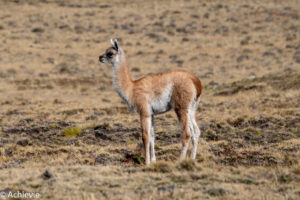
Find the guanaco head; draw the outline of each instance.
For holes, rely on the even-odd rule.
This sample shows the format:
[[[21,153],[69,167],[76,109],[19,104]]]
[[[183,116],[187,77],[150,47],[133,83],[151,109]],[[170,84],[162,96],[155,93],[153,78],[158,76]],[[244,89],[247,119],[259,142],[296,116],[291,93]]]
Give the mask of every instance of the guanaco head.
[[[108,48],[104,54],[99,56],[99,61],[103,63],[109,63],[114,65],[120,61],[121,54],[121,50],[118,44],[118,43],[117,39],[112,40],[111,38],[111,44],[112,46]]]

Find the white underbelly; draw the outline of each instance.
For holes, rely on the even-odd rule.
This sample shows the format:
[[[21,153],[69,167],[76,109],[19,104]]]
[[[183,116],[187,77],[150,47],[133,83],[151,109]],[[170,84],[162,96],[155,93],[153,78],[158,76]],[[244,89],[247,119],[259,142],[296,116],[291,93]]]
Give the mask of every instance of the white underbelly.
[[[171,96],[172,98],[172,85],[169,85],[162,94],[162,95],[155,99],[150,101],[150,104],[152,111],[153,114],[158,114],[163,113],[169,111],[172,107]]]

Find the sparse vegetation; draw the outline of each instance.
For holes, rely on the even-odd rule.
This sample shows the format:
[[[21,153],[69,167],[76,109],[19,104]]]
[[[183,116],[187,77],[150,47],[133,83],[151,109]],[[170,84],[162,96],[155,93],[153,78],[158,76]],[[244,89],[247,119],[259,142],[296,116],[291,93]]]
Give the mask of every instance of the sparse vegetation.
[[[57,128],[57,125],[55,124],[50,124],[49,127],[52,128]]]
[[[184,184],[188,182],[189,181],[187,176],[181,175],[174,175],[172,176],[171,177],[171,181],[178,184]]]
[[[292,182],[293,180],[292,175],[288,174],[282,174],[280,175],[279,175],[278,179],[280,183],[286,184]]]
[[[300,159],[300,92],[300,53],[300,4],[296,1],[242,1],[229,0],[201,1],[131,1],[83,0],[47,1],[43,0],[9,1],[0,1],[0,43],[1,49],[0,66],[0,191],[16,191],[39,192],[43,199],[242,199],[299,199]],[[157,162],[149,167],[144,166],[144,161],[139,116],[131,112],[114,91],[112,80],[112,69],[98,62],[98,54],[107,48],[110,38],[119,37],[119,41],[126,52],[132,77],[139,78],[143,75],[174,69],[187,70],[199,77],[203,85],[203,93],[196,117],[202,133],[195,162],[189,160],[179,161],[181,145],[178,121],[173,111],[155,117],[156,149]]]
[[[93,128],[95,129],[99,129],[99,128],[103,129],[107,129],[110,128],[110,124],[108,123],[103,123],[98,125],[97,125]]]
[[[190,159],[186,159],[182,161],[178,164],[177,168],[180,170],[193,171],[197,169],[195,162],[196,161],[194,161]]]
[[[81,128],[79,127],[70,127],[72,128],[68,128],[63,131],[63,133],[65,137],[74,137],[79,135],[83,132]]]
[[[221,196],[225,195],[226,191],[222,188],[212,188],[207,191],[210,196]]]
[[[168,173],[172,172],[172,165],[171,167],[170,163],[166,162],[159,161],[159,162],[152,164],[151,165],[149,168],[149,170],[155,172]]]

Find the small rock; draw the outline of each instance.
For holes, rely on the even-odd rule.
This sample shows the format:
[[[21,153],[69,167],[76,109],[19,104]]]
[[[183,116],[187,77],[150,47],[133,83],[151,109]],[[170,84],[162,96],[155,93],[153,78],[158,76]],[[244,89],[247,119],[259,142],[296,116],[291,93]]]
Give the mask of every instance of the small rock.
[[[159,35],[155,33],[148,33],[147,35],[149,38],[156,39],[157,44],[158,43],[165,42],[169,42],[169,40],[165,37],[161,35]]]
[[[283,70],[286,72],[295,72],[297,71],[289,67],[287,67]]]
[[[184,37],[182,38],[182,42],[188,42],[190,40],[188,38]]]
[[[5,155],[8,156],[12,156],[13,154],[13,150],[11,149],[6,149],[5,151]]]
[[[275,19],[271,16],[267,16],[269,17],[265,18],[265,21],[268,22],[273,22],[274,20]]]
[[[43,33],[44,31],[44,29],[40,28],[34,28],[33,27],[32,32],[37,33]]]
[[[102,139],[103,140],[112,140],[112,138],[110,137],[105,133],[101,131],[97,130],[95,130],[95,137],[98,138]]]
[[[46,73],[39,73],[39,76],[42,77],[48,77],[50,76]]]
[[[202,16],[207,19],[209,18],[209,13],[206,13]]]
[[[265,52],[264,52],[262,56],[265,57],[271,56],[275,57],[275,54],[272,52],[267,51]]]
[[[249,78],[250,81],[252,81],[257,77],[254,75],[250,75]]]
[[[102,154],[98,155],[95,159],[95,163],[104,164],[102,165],[106,164],[106,163],[109,158],[110,157],[106,154]]]
[[[224,189],[220,188],[213,188],[211,189],[210,189],[207,191],[210,196],[221,196],[225,195],[226,191]]]
[[[21,146],[27,146],[29,143],[27,139],[25,139],[17,141],[17,144]]]
[[[84,32],[85,30],[85,28],[84,27],[80,25],[76,25],[74,28],[75,32],[78,34],[80,34]]]
[[[165,186],[159,187],[157,189],[158,191],[165,192],[173,191],[175,188],[175,186],[174,185],[170,185],[172,186],[164,187]]]
[[[242,40],[241,40],[240,44],[243,45],[248,45],[250,40],[252,39],[250,38],[252,37],[248,36],[246,37]]]
[[[300,63],[300,51],[296,51],[293,57],[293,59],[294,59],[296,63]]]
[[[50,171],[46,170],[42,175],[42,178],[45,180],[47,180],[53,177],[52,173]]]
[[[211,81],[209,83],[210,86],[215,87],[213,86],[218,86],[219,84],[217,82]]]
[[[249,56],[247,55],[242,55],[238,57],[236,61],[238,62],[242,62],[242,61],[250,59],[249,58]]]

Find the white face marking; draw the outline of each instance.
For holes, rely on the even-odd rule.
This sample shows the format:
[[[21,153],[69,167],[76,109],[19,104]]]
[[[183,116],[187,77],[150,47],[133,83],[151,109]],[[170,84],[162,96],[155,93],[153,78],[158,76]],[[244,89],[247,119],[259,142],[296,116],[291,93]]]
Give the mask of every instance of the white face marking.
[[[171,103],[172,91],[173,87],[171,83],[170,85],[168,85],[162,95],[156,99],[149,102],[153,112],[153,114],[156,114],[163,113],[171,109]]]

